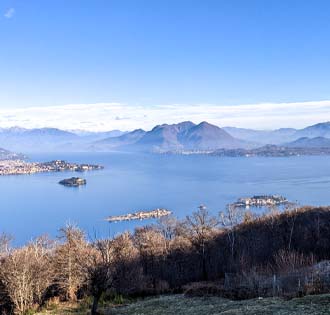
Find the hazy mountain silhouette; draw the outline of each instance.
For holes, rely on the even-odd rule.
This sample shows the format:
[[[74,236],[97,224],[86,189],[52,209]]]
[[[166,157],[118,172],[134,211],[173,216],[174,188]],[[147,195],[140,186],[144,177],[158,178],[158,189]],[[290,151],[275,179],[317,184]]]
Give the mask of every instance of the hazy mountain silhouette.
[[[285,144],[286,147],[307,148],[329,148],[330,146],[330,140],[329,138],[321,137],[310,138],[306,137],[302,137],[292,142]]]
[[[284,128],[273,130],[259,130],[230,127],[222,128],[234,137],[244,140],[253,142],[257,142],[261,144],[285,144],[305,137],[310,138],[322,137],[326,138],[330,138],[330,122],[325,122],[323,123],[319,123],[302,129]]]
[[[330,122],[326,122],[322,123],[319,123],[305,128],[297,131],[294,135],[298,138],[305,137],[311,138],[320,137],[330,138]]]
[[[128,132],[118,137],[108,137],[104,139],[97,141],[92,144],[91,148],[97,150],[104,150],[116,148],[120,147],[124,147],[129,145],[134,144],[146,134],[146,131],[145,131],[141,129],[137,129],[131,132]]]
[[[28,129],[17,127],[0,129],[0,146],[9,150],[19,152],[75,151],[88,150],[106,151],[111,150],[126,150],[157,151],[155,152],[190,150],[197,151],[205,151],[221,149],[231,149],[242,148],[247,149],[260,147],[266,144],[272,144],[289,146],[314,147],[329,146],[328,141],[330,137],[330,122],[316,124],[302,129],[284,128],[271,131],[249,129],[230,127],[221,128],[207,122],[195,123],[188,121],[175,124],[163,124],[155,126],[152,130],[146,131],[139,129],[129,132],[124,132],[117,130],[102,132],[92,132],[80,130],[72,131],[67,131],[55,128],[42,128]]]
[[[152,130],[145,132],[140,131],[136,137],[137,130],[119,137],[103,140],[95,143],[96,148],[102,149],[101,145],[108,148],[123,147],[128,150],[161,151],[186,150],[212,150],[220,148],[236,148],[248,146],[248,143],[235,138],[222,129],[214,125],[204,122],[197,125],[189,121],[176,124],[164,124],[155,126]]]

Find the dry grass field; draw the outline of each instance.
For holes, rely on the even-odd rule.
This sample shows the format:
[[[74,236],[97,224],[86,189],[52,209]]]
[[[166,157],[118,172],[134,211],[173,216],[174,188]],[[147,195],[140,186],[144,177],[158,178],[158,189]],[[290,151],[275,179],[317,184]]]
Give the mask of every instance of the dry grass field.
[[[216,315],[220,314],[229,315],[298,315],[306,314],[311,315],[317,315],[330,314],[330,294],[310,296],[288,300],[284,300],[279,298],[272,298],[256,299],[240,301],[233,301],[216,297],[198,298],[188,298],[181,295],[174,295],[155,297],[137,301],[126,305],[107,307],[100,309],[100,313],[106,315],[189,315]],[[56,308],[39,313],[37,315],[88,315],[88,310],[82,305],[61,305]]]

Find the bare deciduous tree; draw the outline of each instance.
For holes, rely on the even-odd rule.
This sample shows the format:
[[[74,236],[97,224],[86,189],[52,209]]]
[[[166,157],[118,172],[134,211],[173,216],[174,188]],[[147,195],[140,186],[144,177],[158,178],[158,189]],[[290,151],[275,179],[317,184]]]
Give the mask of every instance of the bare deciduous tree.
[[[114,268],[113,257],[114,259],[113,251],[112,240],[108,239],[98,240],[93,244],[94,251],[90,253],[91,263],[87,265],[87,270],[89,277],[89,283],[90,291],[93,297],[93,302],[91,310],[91,315],[97,315],[97,312],[99,301],[102,295],[107,289],[111,287],[114,281]]]
[[[61,234],[59,238],[63,243],[58,244],[55,251],[54,260],[54,266],[56,277],[56,282],[67,300],[76,300],[78,291],[87,281],[86,265],[90,261],[85,257],[89,257],[89,253],[91,248],[86,241],[84,233],[78,228],[72,225],[68,225],[60,230]]]
[[[95,242],[94,247],[97,252],[94,256],[94,262],[89,266],[90,284],[91,292],[94,298],[91,313],[94,315],[98,314],[97,311],[99,300],[102,294],[108,290],[116,288],[118,291],[122,291],[125,285],[125,293],[132,293],[131,287],[141,284],[141,280],[142,270],[139,269],[138,260],[138,251],[135,247],[131,235],[128,233],[124,233],[113,239],[109,239],[99,240]]]
[[[6,291],[15,307],[15,312],[18,314],[23,314],[30,309],[35,308],[41,305],[46,291],[53,279],[53,275],[50,263],[50,249],[42,242],[38,239],[28,245],[11,251],[2,261],[0,269],[0,277],[1,281],[4,286]]]
[[[303,254],[296,251],[284,250],[280,250],[274,255],[274,259],[276,270],[276,271],[283,272],[290,272],[298,270],[301,268],[308,266],[312,266],[315,262],[315,258],[313,254],[307,255]]]
[[[220,220],[221,224],[226,230],[230,248],[231,256],[232,260],[234,257],[235,246],[236,240],[236,232],[235,230],[236,226],[243,222],[245,212],[243,208],[234,206],[235,205],[228,205],[225,212],[220,212]]]
[[[205,206],[201,204],[198,211],[194,212],[191,216],[186,216],[186,225],[189,231],[191,241],[194,245],[201,256],[202,264],[202,269],[203,279],[206,280],[208,279],[206,268],[206,243],[214,236],[216,232],[216,228],[219,224],[219,220],[215,217],[210,215]]]
[[[141,228],[137,228],[134,235],[134,241],[142,256],[162,256],[166,254],[167,247],[165,238],[162,233],[151,227],[145,227]]]

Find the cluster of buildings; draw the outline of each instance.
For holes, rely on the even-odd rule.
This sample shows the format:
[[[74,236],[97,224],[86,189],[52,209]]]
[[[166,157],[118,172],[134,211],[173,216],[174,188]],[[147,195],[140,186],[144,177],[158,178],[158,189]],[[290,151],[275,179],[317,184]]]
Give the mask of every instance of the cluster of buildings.
[[[150,211],[139,211],[137,212],[124,215],[114,216],[110,216],[105,220],[111,223],[112,222],[126,221],[135,220],[141,220],[155,218],[159,218],[165,216],[171,215],[171,211],[164,209],[157,208],[157,209]]]
[[[49,162],[44,162],[40,163],[34,162],[28,162],[21,160],[2,160],[0,163],[0,175],[13,175],[30,174],[42,172],[48,172],[71,171],[78,171],[82,172],[85,171],[102,169],[103,167],[99,165],[85,164],[70,163],[62,160],[56,160]]]
[[[50,162],[36,163],[40,166],[38,167],[45,169],[45,171],[79,171],[81,172],[86,171],[103,169],[103,167],[99,165],[89,164],[84,164],[70,163],[63,160],[55,160]]]
[[[255,196],[247,198],[242,198],[238,199],[238,201],[232,204],[233,206],[240,207],[251,207],[249,206],[255,207],[272,206],[284,204],[288,202],[288,201],[285,197],[278,195],[262,195],[258,196]]]

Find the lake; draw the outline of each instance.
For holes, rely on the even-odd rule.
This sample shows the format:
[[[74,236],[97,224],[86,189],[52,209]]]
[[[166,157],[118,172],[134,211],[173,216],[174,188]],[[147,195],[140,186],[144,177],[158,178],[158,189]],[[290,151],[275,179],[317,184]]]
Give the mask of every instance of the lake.
[[[145,224],[145,221],[116,223],[111,225],[103,220],[108,216],[163,207],[173,211],[174,215],[181,218],[196,210],[199,204],[204,204],[215,214],[240,197],[246,197],[257,194],[280,194],[292,201],[297,201],[301,204],[318,205],[330,205],[330,157],[324,156],[277,158],[229,158],[194,155],[189,156],[122,153],[56,153],[29,155],[33,161],[46,161],[56,159],[64,159],[70,162],[91,163],[104,165],[104,170],[81,173],[64,172],[0,177],[1,201],[1,212],[0,231],[12,234],[15,238],[15,243],[20,244],[36,236],[47,233],[54,237],[58,234],[58,230],[67,223],[74,223],[86,231],[91,238],[110,235]],[[86,177],[87,185],[76,188],[59,185],[60,180],[72,176]]]

